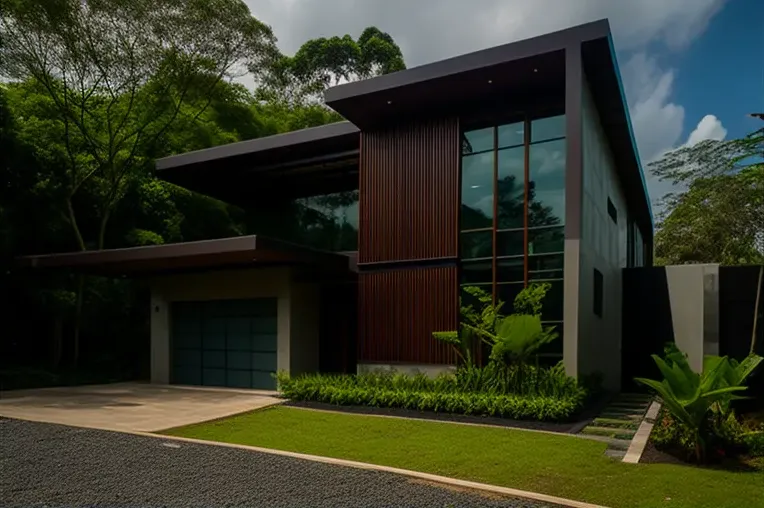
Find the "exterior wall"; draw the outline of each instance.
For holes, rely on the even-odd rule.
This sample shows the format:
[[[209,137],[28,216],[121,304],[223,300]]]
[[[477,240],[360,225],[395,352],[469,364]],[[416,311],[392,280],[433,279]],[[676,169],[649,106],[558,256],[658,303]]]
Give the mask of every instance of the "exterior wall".
[[[170,307],[172,302],[259,298],[278,298],[277,368],[281,371],[292,372],[307,372],[318,370],[318,290],[315,285],[293,282],[290,269],[284,267],[172,275],[151,280],[151,383],[167,384],[170,380],[171,350],[171,324]]]
[[[692,369],[698,372],[702,371],[703,357],[707,354],[719,354],[718,316],[719,306],[718,301],[719,287],[718,283],[719,265],[711,264],[697,265],[665,266],[674,339],[677,346],[688,355],[688,360]]]
[[[433,338],[432,331],[455,330],[458,324],[457,271],[456,266],[450,267],[393,270],[361,274],[359,286],[359,363],[370,362],[395,363],[428,363],[441,364],[455,362],[454,354],[450,346]]]
[[[577,376],[598,372],[603,374],[605,387],[612,390],[620,390],[621,325],[622,315],[622,279],[621,270],[627,264],[627,209],[626,200],[616,170],[616,166],[589,89],[584,78],[582,101],[582,119],[583,189],[581,201],[581,233],[578,256],[578,315],[577,338]],[[594,269],[603,275],[603,305],[601,318],[594,311]],[[617,213],[617,224],[608,214],[608,198],[612,203]]]
[[[359,202],[361,228],[359,238],[358,362],[366,362],[439,364],[454,362],[453,354],[448,347],[432,338],[432,331],[456,329],[458,316],[457,277],[459,186],[459,124],[455,118],[417,122],[361,134]],[[427,267],[436,260],[439,267]]]

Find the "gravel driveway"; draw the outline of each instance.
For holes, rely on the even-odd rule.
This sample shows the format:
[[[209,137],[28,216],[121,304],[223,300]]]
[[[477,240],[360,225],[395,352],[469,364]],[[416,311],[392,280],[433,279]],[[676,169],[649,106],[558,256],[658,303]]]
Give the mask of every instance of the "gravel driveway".
[[[5,419],[0,419],[0,506],[135,507],[310,507],[481,507],[552,508],[544,504],[466,491],[459,491],[387,473],[368,471],[243,450],[171,441],[119,433]]]

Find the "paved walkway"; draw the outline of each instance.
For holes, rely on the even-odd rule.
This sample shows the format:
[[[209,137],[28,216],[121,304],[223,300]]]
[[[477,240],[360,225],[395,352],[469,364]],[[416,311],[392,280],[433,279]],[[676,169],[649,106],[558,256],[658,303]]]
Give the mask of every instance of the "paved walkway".
[[[138,383],[120,383],[120,384],[51,388],[0,392],[0,416],[40,422],[55,423],[111,430],[151,432],[218,418],[279,403],[280,399],[274,397],[275,393],[246,390],[214,389],[155,385]]]
[[[50,506],[84,507],[103,506],[179,507],[316,507],[337,508],[350,507],[553,508],[546,504],[443,486],[384,472],[357,469],[252,451],[65,426],[0,419],[0,504],[7,507]]]

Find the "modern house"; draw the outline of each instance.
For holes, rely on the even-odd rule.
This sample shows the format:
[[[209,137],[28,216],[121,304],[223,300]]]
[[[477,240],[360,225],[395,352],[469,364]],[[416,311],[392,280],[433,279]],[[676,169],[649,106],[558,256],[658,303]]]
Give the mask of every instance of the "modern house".
[[[620,386],[622,268],[652,265],[653,218],[627,109],[608,22],[604,20],[358,82],[339,85],[326,91],[325,103],[345,117],[345,122],[222,146],[157,160],[159,177],[245,208],[254,218],[254,236],[169,245],[26,258],[32,266],[64,266],[108,274],[122,274],[145,279],[151,287],[151,374],[152,382],[273,388],[272,372],[351,371],[380,367],[436,373],[454,364],[454,352],[431,336],[434,331],[457,329],[461,285],[477,285],[507,303],[530,281],[549,281],[551,286],[541,319],[558,327],[561,337],[541,354],[552,361],[562,359],[570,376],[600,372],[611,389]]]

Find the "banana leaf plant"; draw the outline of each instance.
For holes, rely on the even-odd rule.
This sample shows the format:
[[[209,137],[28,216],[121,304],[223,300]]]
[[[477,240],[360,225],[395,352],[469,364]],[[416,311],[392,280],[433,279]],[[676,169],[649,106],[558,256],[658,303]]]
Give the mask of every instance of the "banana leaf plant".
[[[762,357],[750,357],[740,363],[731,363],[727,357],[709,356],[704,357],[703,370],[701,374],[694,372],[690,367],[685,354],[678,350],[667,354],[665,359],[653,354],[652,356],[664,379],[660,381],[637,377],[636,381],[649,387],[656,391],[669,411],[693,436],[696,458],[701,463],[705,454],[705,440],[707,436],[709,415],[712,410],[727,411],[732,400],[740,397],[739,393],[747,389],[742,384],[761,361]]]

